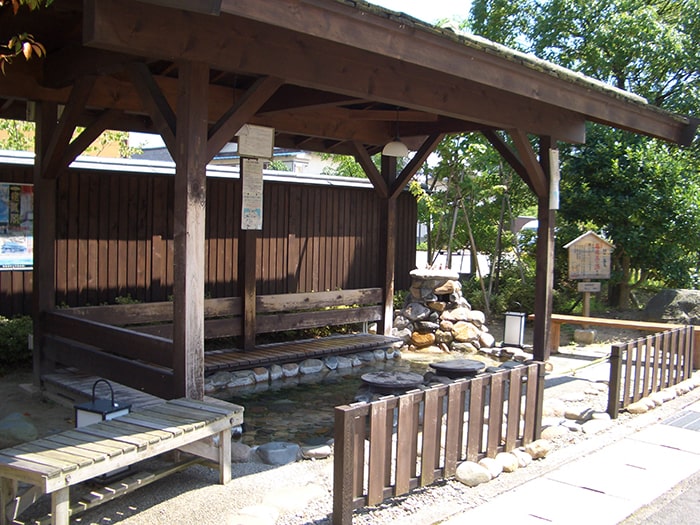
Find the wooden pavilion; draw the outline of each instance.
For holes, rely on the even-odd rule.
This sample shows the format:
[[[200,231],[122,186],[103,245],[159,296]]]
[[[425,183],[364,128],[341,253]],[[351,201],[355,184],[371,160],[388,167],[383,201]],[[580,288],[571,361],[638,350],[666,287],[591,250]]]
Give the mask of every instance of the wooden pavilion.
[[[380,326],[385,335],[391,330],[397,200],[404,187],[446,133],[482,132],[537,196],[539,209],[534,346],[536,358],[546,360],[551,309],[555,210],[550,207],[552,184],[558,178],[557,142],[583,143],[587,120],[687,145],[695,138],[697,120],[659,110],[638,97],[479,38],[460,36],[357,0],[56,0],[50,8],[14,16],[4,9],[1,39],[18,32],[30,32],[48,48],[45,60],[15,61],[0,82],[0,115],[6,118],[30,118],[36,121],[34,302],[35,306],[35,371],[37,380],[53,360],[79,367],[167,397],[203,397],[205,318],[237,312],[246,349],[253,348],[261,303],[255,288],[256,230],[241,230],[238,236],[240,297],[208,306],[204,298],[204,251],[207,163],[247,123],[275,129],[274,145],[352,155],[361,163],[383,205],[380,233],[384,250],[378,257],[384,279],[377,296]],[[55,218],[57,181],[71,162],[105,129],[159,132],[177,165],[171,205],[174,212],[174,302],[168,307],[139,306],[126,313],[118,308],[90,319],[57,311],[55,296]],[[165,309],[172,323],[167,337],[115,327],[111,320],[127,315],[155,321],[162,321]],[[417,153],[399,173],[395,157],[383,157],[379,171],[370,158],[398,134]],[[76,125],[86,129],[71,141]],[[287,304],[309,300],[294,296]],[[341,299],[359,298],[357,290]],[[532,148],[531,137],[537,137],[538,148]]]

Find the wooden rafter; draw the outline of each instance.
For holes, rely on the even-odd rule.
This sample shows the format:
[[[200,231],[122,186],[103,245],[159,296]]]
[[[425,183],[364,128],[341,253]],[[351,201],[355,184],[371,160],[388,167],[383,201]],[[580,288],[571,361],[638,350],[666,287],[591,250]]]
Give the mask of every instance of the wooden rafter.
[[[386,181],[382,176],[380,172],[374,164],[369,153],[362,144],[357,143],[353,143],[355,160],[360,164],[368,178],[369,178],[380,197],[385,199],[389,197],[389,187]]]
[[[151,117],[158,131],[170,153],[174,158],[176,154],[175,134],[176,132],[176,119],[175,114],[160,88],[156,82],[145,64],[134,62],[129,65],[129,69],[135,86],[148,113]]]
[[[482,133],[503,158],[535,194],[536,192],[527,170],[516,153],[511,148],[502,137],[492,130],[483,130]]]
[[[185,17],[175,11],[166,13],[151,6],[142,5],[136,10],[131,1],[102,0],[98,2],[88,2],[90,21],[86,30],[85,39],[88,45],[120,52],[126,51],[162,59],[178,55],[190,60],[208,62],[213,68],[232,71],[243,68],[260,75],[278,76],[295,85],[361,98],[371,96],[373,100],[416,110],[440,114],[497,128],[518,127],[533,133],[550,133],[563,140],[580,142],[584,134],[584,118],[566,109],[552,107],[543,101],[533,100],[476,84],[472,80],[428,69],[417,69],[409,64],[329,42],[322,44],[310,37],[294,33],[281,27],[271,34],[268,26],[248,20],[223,15],[219,18],[193,15]],[[290,41],[303,47],[303,53],[290,54]],[[373,61],[373,69],[366,68],[367,61]],[[159,36],[166,33],[173,37],[165,39]],[[256,42],[265,42],[264,47]]]
[[[56,131],[52,136],[46,152],[45,161],[42,167],[42,177],[56,178],[64,168],[74,159],[66,159],[65,154],[80,117],[85,107],[86,101],[95,81],[94,77],[89,76],[79,79],[72,89],[67,103],[60,117]]]
[[[526,179],[524,179],[539,198],[547,196],[549,192],[549,185],[543,169],[533,149],[525,132],[517,129],[507,131],[509,134],[519,155],[520,161],[525,170]]]
[[[409,181],[421,167],[443,138],[445,134],[433,134],[427,138],[409,162],[403,169],[397,178],[393,183],[391,187],[390,198],[396,198],[400,193]]]
[[[227,112],[220,118],[209,132],[209,137],[207,147],[207,153],[208,159],[212,159],[226,143],[232,140],[236,132],[255,115],[259,109],[274,93],[283,83],[282,79],[271,77],[262,77],[253,84],[239,100],[235,102]]]

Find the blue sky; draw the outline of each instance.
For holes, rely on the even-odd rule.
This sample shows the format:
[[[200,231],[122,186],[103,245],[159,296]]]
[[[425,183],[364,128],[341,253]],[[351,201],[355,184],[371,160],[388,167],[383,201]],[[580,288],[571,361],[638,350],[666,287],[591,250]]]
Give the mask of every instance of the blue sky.
[[[467,18],[472,0],[366,0],[372,3],[394,11],[403,12],[409,15],[429,23],[433,23],[444,18],[456,18],[459,20],[463,20]]]

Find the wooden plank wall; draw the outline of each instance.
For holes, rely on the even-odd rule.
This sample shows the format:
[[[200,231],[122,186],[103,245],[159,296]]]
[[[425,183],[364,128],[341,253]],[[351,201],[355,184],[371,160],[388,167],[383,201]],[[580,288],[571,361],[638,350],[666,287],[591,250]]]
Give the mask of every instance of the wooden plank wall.
[[[73,306],[113,304],[117,298],[131,297],[141,302],[167,301],[172,293],[173,272],[172,209],[173,180],[171,176],[71,170],[59,179],[57,211],[57,305]],[[377,287],[382,285],[382,269],[378,267],[380,203],[373,190],[368,189],[265,182],[264,203],[264,228],[258,241],[257,294],[280,294]],[[206,269],[205,293],[212,298],[238,296],[238,226],[240,213],[234,196],[240,187],[238,179],[208,178]],[[407,192],[399,197],[399,226],[396,263],[397,267],[396,288],[401,289],[410,285],[408,272],[415,266],[416,203]],[[10,316],[31,313],[32,272],[0,271],[0,315]],[[1,166],[0,182],[31,182],[30,168]]]

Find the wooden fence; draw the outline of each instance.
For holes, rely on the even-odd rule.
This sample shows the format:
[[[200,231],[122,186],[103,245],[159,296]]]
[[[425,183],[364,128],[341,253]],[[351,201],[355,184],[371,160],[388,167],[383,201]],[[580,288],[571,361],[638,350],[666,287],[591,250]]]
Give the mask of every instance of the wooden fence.
[[[428,485],[439,479],[454,476],[458,463],[464,460],[476,461],[533,441],[539,434],[538,408],[541,402],[544,367],[540,362],[506,371],[421,390],[412,391],[399,396],[387,396],[377,401],[335,407],[335,433],[333,525],[351,525],[353,509],[379,504],[387,498],[403,495],[418,487]]]
[[[692,326],[686,326],[647,336],[625,343],[613,344],[610,359],[610,370],[608,412],[612,418],[617,418],[619,410],[646,396],[687,379],[692,374],[694,330]]]
[[[56,217],[56,304],[74,307],[114,303],[117,298],[130,297],[143,303],[165,301],[172,295],[173,273],[173,179],[172,175],[118,171],[70,169],[58,179]],[[368,288],[383,286],[385,267],[381,264],[382,212],[384,204],[371,187],[308,184],[265,180],[263,226],[256,248],[256,291],[258,295],[288,294]],[[229,177],[208,177],[207,188],[205,290],[210,298],[239,297],[239,257],[238,242],[240,209],[237,196],[240,191],[240,179]],[[396,289],[406,289],[410,284],[409,272],[415,267],[416,201],[408,192],[399,196],[396,241]],[[31,314],[32,271],[0,271],[0,316]],[[31,183],[31,166],[0,165],[0,182]]]

